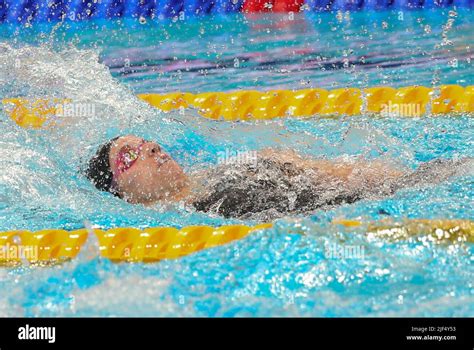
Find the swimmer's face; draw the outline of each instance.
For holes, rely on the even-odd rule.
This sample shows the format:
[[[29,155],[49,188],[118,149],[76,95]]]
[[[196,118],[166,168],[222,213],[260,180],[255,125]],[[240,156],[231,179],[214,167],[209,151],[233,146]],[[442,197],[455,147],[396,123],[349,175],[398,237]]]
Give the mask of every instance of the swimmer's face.
[[[127,135],[119,138],[112,143],[109,155],[109,162],[114,178],[115,186],[122,198],[132,203],[150,203],[156,201],[169,199],[181,191],[185,186],[187,182],[187,178],[183,170],[157,143],[148,141],[132,135]]]

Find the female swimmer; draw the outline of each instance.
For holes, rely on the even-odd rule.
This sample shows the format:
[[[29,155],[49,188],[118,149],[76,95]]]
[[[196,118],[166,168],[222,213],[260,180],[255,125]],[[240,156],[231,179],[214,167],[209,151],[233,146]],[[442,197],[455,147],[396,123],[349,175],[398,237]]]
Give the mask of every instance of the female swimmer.
[[[346,203],[352,203],[362,199],[377,198],[391,195],[398,189],[424,183],[437,183],[460,173],[463,164],[473,162],[468,158],[459,160],[437,159],[424,163],[414,171],[393,167],[381,161],[367,161],[351,162],[304,158],[293,151],[279,151],[268,148],[258,152],[256,161],[217,165],[210,169],[187,174],[178,163],[156,143],[131,135],[114,138],[99,148],[88,164],[85,174],[98,189],[109,192],[130,203],[151,204],[157,202],[185,202],[200,211],[218,214],[227,217],[248,218],[256,214],[268,219],[294,213],[305,213],[318,209]]]

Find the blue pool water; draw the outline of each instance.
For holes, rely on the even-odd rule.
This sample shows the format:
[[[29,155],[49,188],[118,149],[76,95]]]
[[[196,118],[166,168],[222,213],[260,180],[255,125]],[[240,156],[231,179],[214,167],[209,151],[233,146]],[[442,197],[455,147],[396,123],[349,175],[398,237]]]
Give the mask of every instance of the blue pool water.
[[[104,228],[129,226],[140,227],[258,223],[210,216],[187,209],[134,206],[94,189],[77,171],[99,143],[120,134],[137,134],[157,141],[188,170],[217,163],[217,152],[261,149],[265,147],[292,148],[307,156],[333,158],[346,157],[376,159],[415,168],[422,162],[437,158],[473,157],[474,122],[471,116],[408,118],[375,118],[366,116],[332,119],[284,119],[265,122],[224,123],[201,119],[195,111],[161,113],[133,97],[135,93],[181,91],[197,92],[248,89],[295,89],[313,87],[322,88],[448,84],[471,85],[474,80],[472,41],[474,19],[472,11],[446,9],[414,12],[334,13],[303,15],[291,21],[281,16],[247,17],[237,15],[172,22],[100,21],[26,27],[0,26],[0,97],[65,97],[94,106],[94,117],[65,120],[63,127],[44,130],[21,130],[0,110],[1,145],[0,162],[0,230],[57,228],[78,229],[88,223]],[[335,218],[354,218],[362,221],[413,218],[474,219],[474,178],[472,174],[422,188],[401,190],[389,199],[359,201],[324,211],[278,220],[274,228],[250,235],[243,240],[178,259],[152,264],[115,264],[97,257],[97,242],[90,238],[78,259],[52,268],[0,268],[0,316],[88,316],[92,315],[177,316],[474,316],[473,243],[435,243],[424,237],[395,241],[368,236],[365,232],[346,232],[329,224]],[[328,258],[328,248],[343,245],[361,247],[364,256],[348,259]]]

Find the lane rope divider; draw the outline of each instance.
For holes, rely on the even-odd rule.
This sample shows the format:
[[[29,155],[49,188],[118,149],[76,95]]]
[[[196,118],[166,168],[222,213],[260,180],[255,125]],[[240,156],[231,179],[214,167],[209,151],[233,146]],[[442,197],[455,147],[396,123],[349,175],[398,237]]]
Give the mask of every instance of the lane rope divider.
[[[93,229],[99,244],[99,255],[114,262],[155,262],[165,259],[173,259],[188,255],[201,250],[224,245],[243,238],[255,231],[271,228],[274,224],[266,223],[254,226],[238,225],[229,225],[217,227],[207,226],[188,226],[180,229],[173,227],[155,227],[143,229],[131,228],[114,228],[107,230]],[[0,266],[14,266],[25,263],[49,266],[76,258],[85,244],[88,237],[88,229],[69,231],[58,229],[34,231],[19,230],[0,232]],[[422,236],[439,243],[474,242],[474,220],[409,219],[398,222],[384,221],[365,222],[354,220],[334,220],[329,227],[324,227],[324,232],[339,231],[351,232],[385,240],[405,240],[413,237]],[[311,233],[318,234],[318,226],[309,229]],[[304,234],[305,232],[302,228],[300,232],[291,232]]]
[[[200,115],[209,119],[230,121],[243,120],[267,120],[286,117],[315,117],[354,116],[364,114],[386,117],[420,117],[426,115],[457,115],[474,113],[474,86],[443,85],[435,88],[420,86],[411,86],[398,88],[386,87],[373,87],[364,89],[346,88],[331,90],[318,89],[261,91],[245,90],[234,92],[211,92],[196,94],[181,92],[162,94],[139,94],[138,97],[154,107],[166,112],[179,109],[196,108]],[[68,113],[74,113],[74,103],[69,99],[53,99],[41,98],[33,100],[19,97],[2,99],[4,110],[17,124],[23,127],[40,128]]]

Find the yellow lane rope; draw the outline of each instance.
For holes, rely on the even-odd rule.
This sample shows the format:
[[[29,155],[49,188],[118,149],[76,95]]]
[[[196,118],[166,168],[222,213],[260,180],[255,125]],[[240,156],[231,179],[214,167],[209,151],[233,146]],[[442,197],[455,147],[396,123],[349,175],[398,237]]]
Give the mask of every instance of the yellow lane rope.
[[[398,88],[386,87],[373,87],[364,89],[346,88],[331,90],[317,89],[293,90],[276,90],[263,92],[251,90],[245,90],[234,92],[213,92],[196,94],[179,92],[164,94],[141,94],[137,96],[153,106],[164,111],[193,107],[204,117],[217,120],[265,120],[283,117],[298,117],[327,116],[371,114],[386,116],[417,117],[427,114],[436,115],[452,114],[454,115],[474,113],[474,86],[444,85],[434,88],[419,86],[411,86]],[[2,100],[6,112],[19,126],[26,127],[39,128],[59,115],[64,115],[65,109],[74,102],[68,99],[40,99],[30,100],[23,98],[7,98]]]
[[[98,239],[100,256],[116,262],[154,262],[164,259],[172,259],[184,256],[205,249],[223,245],[242,238],[255,231],[270,228],[274,224],[261,224],[256,226],[230,225],[218,227],[204,226],[190,226],[179,229],[172,227],[157,227],[140,230],[136,228],[115,228],[105,231],[98,229],[94,229],[94,233]],[[54,263],[75,258],[79,253],[87,240],[88,234],[86,229],[67,231],[59,229],[53,229],[33,232],[22,230],[0,232],[0,265],[17,265],[27,261],[31,263]],[[364,222],[353,220],[337,220],[332,223],[331,228],[336,230],[340,228],[346,231],[391,240],[401,240],[416,236],[428,237],[431,241],[442,242],[474,242],[474,221],[466,220],[442,220],[412,219],[396,223],[384,221]]]

